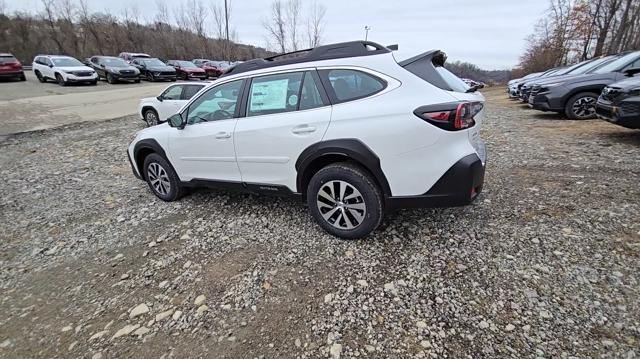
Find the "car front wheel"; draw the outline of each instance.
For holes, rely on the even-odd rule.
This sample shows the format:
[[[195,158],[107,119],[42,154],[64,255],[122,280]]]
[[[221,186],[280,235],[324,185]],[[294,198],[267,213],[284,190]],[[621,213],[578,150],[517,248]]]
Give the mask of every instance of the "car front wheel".
[[[159,122],[159,120],[158,115],[156,111],[152,109],[149,109],[144,112],[144,117],[145,121],[149,127],[156,126]]]
[[[569,99],[565,108],[565,112],[568,117],[573,120],[583,120],[596,118],[596,103],[598,98],[598,94],[589,92],[584,93],[580,93],[575,95]]]
[[[67,84],[64,79],[60,74],[57,74],[55,75],[57,83],[61,86],[66,86]]]
[[[378,228],[384,217],[383,197],[379,187],[367,172],[358,166],[347,163],[336,163],[325,167],[318,171],[312,178],[307,188],[307,201],[309,209],[313,217],[324,230],[333,235],[345,239],[358,239],[366,236]]]
[[[144,176],[151,190],[156,196],[164,201],[174,201],[180,198],[183,194],[183,190],[178,177],[168,162],[161,156],[155,153],[152,153],[145,158],[144,165]]]

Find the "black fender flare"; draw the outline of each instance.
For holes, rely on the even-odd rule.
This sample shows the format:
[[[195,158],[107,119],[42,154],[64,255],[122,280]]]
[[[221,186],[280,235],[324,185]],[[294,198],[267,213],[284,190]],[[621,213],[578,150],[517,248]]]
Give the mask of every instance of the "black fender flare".
[[[133,154],[134,156],[133,160],[143,180],[146,180],[145,175],[142,167],[144,163],[144,157],[146,157],[146,154],[152,153],[156,153],[162,156],[169,164],[174,172],[179,178],[179,174],[175,170],[169,159],[166,155],[165,151],[159,143],[154,139],[144,139],[137,142],[134,146]]]
[[[314,163],[323,158],[338,156],[355,162],[362,166],[371,173],[376,181],[380,186],[383,193],[386,197],[391,197],[391,190],[388,182],[381,167],[379,157],[368,147],[358,139],[335,139],[316,143],[306,148],[299,156],[295,164],[297,175],[296,184],[297,192],[304,195],[308,182],[315,171],[320,168],[315,168]]]

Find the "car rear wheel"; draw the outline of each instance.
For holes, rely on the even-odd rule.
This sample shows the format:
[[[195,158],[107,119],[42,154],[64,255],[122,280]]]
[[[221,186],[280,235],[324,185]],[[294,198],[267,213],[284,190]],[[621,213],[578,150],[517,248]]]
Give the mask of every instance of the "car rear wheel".
[[[35,74],[39,82],[44,83],[46,82],[46,78],[44,78],[42,74],[38,71],[36,69]]]
[[[345,239],[358,239],[368,235],[380,226],[384,216],[383,197],[379,188],[368,172],[357,166],[346,163],[336,163],[323,168],[313,176],[307,188],[307,201],[309,209],[313,217],[324,230],[333,235]]]
[[[144,117],[145,121],[149,127],[157,125],[159,122],[158,115],[156,111],[152,109],[149,109],[144,112]]]
[[[185,193],[178,177],[168,162],[161,156],[155,153],[152,153],[145,158],[144,165],[144,175],[150,189],[156,196],[164,201],[174,201],[179,199]]]
[[[596,118],[596,108],[595,110],[598,94],[589,92],[584,93],[580,93],[575,95],[568,100],[565,108],[565,112],[567,117],[573,120],[583,120]]]
[[[66,86],[67,83],[66,83],[64,79],[60,74],[57,74],[55,75],[57,83],[61,86]]]
[[[19,76],[19,80],[22,81],[26,81],[26,77],[24,73],[23,73]]]

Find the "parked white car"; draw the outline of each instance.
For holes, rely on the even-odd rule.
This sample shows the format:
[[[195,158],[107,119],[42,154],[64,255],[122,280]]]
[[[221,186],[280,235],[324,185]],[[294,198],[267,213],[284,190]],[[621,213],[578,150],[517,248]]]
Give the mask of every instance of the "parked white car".
[[[32,65],[32,69],[39,81],[44,83],[49,80],[55,81],[62,86],[72,83],[84,83],[96,85],[98,80],[98,75],[94,70],[73,57],[53,55],[39,55],[34,58]]]
[[[259,193],[290,195],[305,201],[312,216],[324,230],[333,235],[349,239],[365,237],[377,228],[388,210],[407,207],[446,207],[470,204],[482,190],[485,170],[485,147],[479,132],[484,114],[484,97],[443,67],[447,55],[439,51],[430,51],[398,63],[389,49],[373,42],[355,41],[323,46],[297,53],[295,57],[285,54],[238,64],[196,95],[164,124],[139,131],[128,148],[129,159],[135,176],[147,182],[151,191],[164,202],[180,199],[188,187],[234,188]]]
[[[208,82],[181,82],[169,86],[163,90],[161,94],[156,97],[142,98],[139,104],[138,113],[142,116],[142,120],[146,122],[148,126],[154,126],[160,123],[166,122],[169,117],[179,112],[183,105],[187,103],[191,98],[208,84]]]

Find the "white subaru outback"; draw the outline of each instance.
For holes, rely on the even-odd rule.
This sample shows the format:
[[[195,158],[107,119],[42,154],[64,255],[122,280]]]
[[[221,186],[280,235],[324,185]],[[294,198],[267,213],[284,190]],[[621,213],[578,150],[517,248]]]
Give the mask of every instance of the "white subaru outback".
[[[485,98],[443,67],[446,57],[441,51],[430,51],[398,63],[388,48],[372,42],[356,41],[322,46],[311,49],[238,64],[197,94],[164,124],[139,131],[127,150],[135,176],[146,181],[154,194],[164,201],[177,201],[191,187],[237,188],[252,192],[293,195],[307,202],[309,210],[320,226],[332,235],[349,239],[365,237],[382,223],[385,211],[398,208],[459,206],[471,203],[482,189],[485,169],[485,151],[479,133]]]

